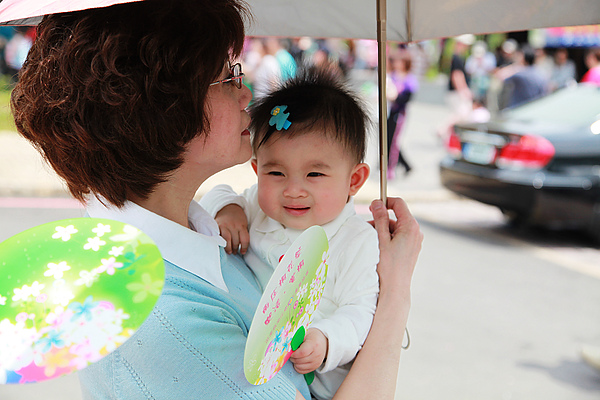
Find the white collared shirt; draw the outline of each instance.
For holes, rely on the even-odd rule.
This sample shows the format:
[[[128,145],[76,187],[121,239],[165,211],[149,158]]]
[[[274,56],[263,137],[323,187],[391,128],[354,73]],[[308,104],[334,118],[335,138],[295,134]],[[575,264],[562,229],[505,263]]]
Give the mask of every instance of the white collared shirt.
[[[157,246],[163,258],[169,262],[203,279],[216,287],[229,292],[222,275],[220,260],[220,247],[225,247],[226,241],[219,234],[219,229],[215,220],[195,201],[191,201],[188,213],[188,220],[194,231],[158,215],[128,200],[121,209],[114,206],[106,207],[93,195],[87,204],[87,214],[93,218],[104,218],[120,221],[131,225],[139,229],[151,238]]]

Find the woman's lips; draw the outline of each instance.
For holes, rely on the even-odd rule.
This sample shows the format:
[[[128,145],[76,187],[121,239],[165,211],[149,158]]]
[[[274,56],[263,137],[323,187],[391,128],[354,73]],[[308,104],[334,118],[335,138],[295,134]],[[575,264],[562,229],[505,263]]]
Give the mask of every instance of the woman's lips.
[[[248,129],[246,129],[242,132],[242,136],[250,135],[250,133]]]

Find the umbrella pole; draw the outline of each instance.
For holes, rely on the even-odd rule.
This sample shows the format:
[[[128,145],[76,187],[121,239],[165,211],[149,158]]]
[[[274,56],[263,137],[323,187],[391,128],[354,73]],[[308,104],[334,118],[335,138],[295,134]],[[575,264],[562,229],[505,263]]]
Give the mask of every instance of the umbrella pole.
[[[386,86],[386,66],[387,62],[386,49],[387,40],[386,23],[386,17],[387,13],[386,6],[386,0],[377,0],[377,31],[378,53],[378,65],[379,109],[379,141],[380,155],[379,159],[380,169],[380,193],[382,202],[387,205],[387,170],[388,162],[387,149],[388,145],[387,140],[387,109]]]

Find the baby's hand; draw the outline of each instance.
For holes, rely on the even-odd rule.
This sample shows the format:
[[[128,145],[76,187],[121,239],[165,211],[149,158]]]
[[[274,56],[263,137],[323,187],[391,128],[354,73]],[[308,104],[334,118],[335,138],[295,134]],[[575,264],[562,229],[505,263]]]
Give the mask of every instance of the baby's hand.
[[[297,350],[293,352],[290,358],[296,371],[301,374],[305,374],[316,370],[323,362],[327,354],[328,344],[328,338],[318,329],[314,328],[310,328],[307,332],[303,343]]]
[[[216,215],[215,219],[219,227],[221,236],[227,241],[227,245],[224,250],[229,254],[237,254],[239,248],[241,254],[245,254],[247,250],[249,242],[249,238],[247,218],[243,209],[243,208],[236,204],[229,204],[221,209]]]

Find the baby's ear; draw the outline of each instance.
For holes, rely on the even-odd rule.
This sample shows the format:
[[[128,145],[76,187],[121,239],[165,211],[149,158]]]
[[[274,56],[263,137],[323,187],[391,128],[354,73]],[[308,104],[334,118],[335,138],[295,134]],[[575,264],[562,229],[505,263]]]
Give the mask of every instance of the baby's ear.
[[[350,183],[349,194],[350,196],[354,196],[364,184],[368,178],[370,173],[370,167],[365,163],[359,163],[352,170]]]
[[[251,160],[251,164],[254,171],[258,176],[257,169],[257,162],[256,158],[252,158]]]

